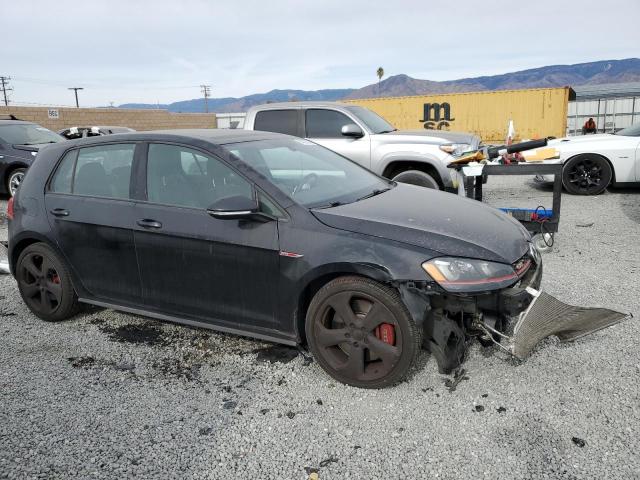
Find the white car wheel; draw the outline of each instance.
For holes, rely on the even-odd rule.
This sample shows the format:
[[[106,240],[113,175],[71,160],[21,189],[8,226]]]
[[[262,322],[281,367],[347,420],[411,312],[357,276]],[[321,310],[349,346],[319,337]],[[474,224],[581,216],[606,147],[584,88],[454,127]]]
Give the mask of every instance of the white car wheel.
[[[22,168],[18,168],[11,172],[7,180],[7,190],[10,196],[14,196],[24,177],[26,169]]]

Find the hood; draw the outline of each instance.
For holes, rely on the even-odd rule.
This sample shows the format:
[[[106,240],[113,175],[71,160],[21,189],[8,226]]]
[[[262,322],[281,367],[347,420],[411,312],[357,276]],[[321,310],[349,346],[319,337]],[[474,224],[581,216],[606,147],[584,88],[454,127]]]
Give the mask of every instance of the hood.
[[[313,210],[313,214],[322,222],[330,227],[392,240],[424,248],[445,256],[467,257],[512,264],[528,252],[530,236],[521,224],[507,215],[480,202],[436,190],[399,183],[389,191],[367,199],[333,208]]]
[[[587,143],[594,142],[600,143],[608,141],[615,141],[620,140],[620,136],[609,134],[591,134],[587,135],[583,135],[571,137],[566,137],[552,140],[548,142],[548,146],[552,146],[557,147],[564,145],[573,144],[583,144]]]

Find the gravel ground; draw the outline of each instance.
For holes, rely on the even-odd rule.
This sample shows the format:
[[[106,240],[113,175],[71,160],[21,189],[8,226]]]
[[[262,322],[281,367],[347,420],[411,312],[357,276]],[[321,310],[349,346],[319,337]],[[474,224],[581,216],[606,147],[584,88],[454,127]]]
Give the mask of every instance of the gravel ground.
[[[109,310],[96,310],[59,324],[46,324],[30,314],[19,298],[14,279],[0,276],[0,478],[123,478],[133,476],[148,478],[308,478],[313,471],[326,478],[640,478],[640,395],[640,352],[636,342],[640,328],[635,318],[567,345],[553,339],[545,340],[529,359],[519,365],[494,348],[473,347],[463,370],[457,377],[438,375],[434,359],[424,352],[415,375],[397,387],[380,391],[360,390],[335,383],[306,355],[295,349],[158,322]],[[612,308],[640,314],[640,191],[615,191],[591,198],[564,196],[561,229],[552,252],[545,254],[544,290],[569,303]],[[514,205],[547,194],[513,179],[490,184],[491,201]],[[6,211],[6,201],[0,201],[0,211]]]

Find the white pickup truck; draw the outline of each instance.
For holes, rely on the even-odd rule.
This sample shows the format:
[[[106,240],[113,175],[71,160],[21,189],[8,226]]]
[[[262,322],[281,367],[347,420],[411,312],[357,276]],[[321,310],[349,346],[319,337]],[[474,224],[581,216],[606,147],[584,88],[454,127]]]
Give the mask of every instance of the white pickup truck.
[[[374,112],[359,106],[336,102],[291,102],[266,104],[253,107],[248,111],[244,129],[259,130],[287,134],[305,138],[328,148],[362,165],[378,174],[396,181],[432,188],[452,190],[452,181],[446,165],[453,160],[452,154],[478,148],[480,138],[471,134],[433,130],[399,131]]]

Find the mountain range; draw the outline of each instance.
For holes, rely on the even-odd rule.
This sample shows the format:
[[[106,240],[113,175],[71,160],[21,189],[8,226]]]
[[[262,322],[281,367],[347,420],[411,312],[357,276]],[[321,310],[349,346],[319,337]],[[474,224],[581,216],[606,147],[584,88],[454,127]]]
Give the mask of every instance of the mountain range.
[[[210,112],[243,112],[255,105],[272,102],[318,100],[323,101],[430,94],[529,88],[536,88],[589,85],[628,82],[640,82],[640,57],[620,60],[607,60],[570,65],[554,65],[490,76],[473,77],[447,81],[436,81],[416,79],[404,74],[395,75],[358,89],[329,89],[312,91],[298,90],[273,90],[266,93],[249,95],[244,97],[210,98],[208,102]],[[205,112],[205,102],[203,98],[199,98],[166,104],[151,104],[129,103],[118,106],[122,108],[152,109],[161,108],[174,112]]]

